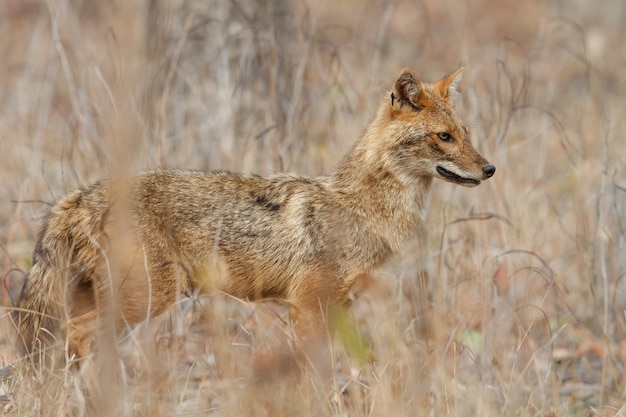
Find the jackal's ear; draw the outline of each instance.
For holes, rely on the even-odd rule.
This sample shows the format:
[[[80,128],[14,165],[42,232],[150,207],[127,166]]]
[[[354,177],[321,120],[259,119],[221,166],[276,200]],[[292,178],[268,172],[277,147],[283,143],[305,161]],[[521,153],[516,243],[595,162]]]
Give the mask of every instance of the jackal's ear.
[[[434,84],[439,90],[443,98],[447,98],[451,96],[453,97],[458,94],[457,87],[462,77],[463,68],[462,67],[457,70],[436,83]]]
[[[405,67],[401,72],[395,82],[391,94],[391,106],[399,108],[405,106],[409,106],[415,109],[418,109],[422,107],[419,100],[422,93],[422,87],[421,83],[413,71]]]

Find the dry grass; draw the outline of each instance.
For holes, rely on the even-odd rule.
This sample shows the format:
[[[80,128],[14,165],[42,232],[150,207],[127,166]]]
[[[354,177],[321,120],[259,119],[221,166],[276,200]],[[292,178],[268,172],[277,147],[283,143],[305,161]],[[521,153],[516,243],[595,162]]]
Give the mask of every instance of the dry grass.
[[[262,173],[283,169],[311,175],[329,171],[364,128],[401,66],[410,66],[426,79],[434,80],[462,65],[466,68],[459,112],[469,123],[479,150],[499,169],[494,178],[471,190],[437,182],[426,233],[382,273],[374,288],[364,291],[341,327],[346,343],[333,343],[335,384],[319,387],[314,378],[253,381],[248,366],[254,347],[282,338],[285,307],[266,303],[248,304],[219,295],[181,303],[172,312],[134,330],[82,371],[65,369],[28,375],[18,372],[0,381],[0,393],[12,396],[5,408],[13,415],[157,415],[511,416],[625,416],[626,306],[626,172],[624,168],[626,118],[626,48],[626,7],[622,0],[556,2],[497,0],[387,1],[188,0],[172,1],[6,0],[0,4],[0,154],[0,263],[4,281],[1,297],[4,313],[18,296],[40,222],[48,204],[71,189],[111,175],[156,167],[219,168]],[[11,326],[5,314],[0,323],[0,368],[17,362],[10,344]]]

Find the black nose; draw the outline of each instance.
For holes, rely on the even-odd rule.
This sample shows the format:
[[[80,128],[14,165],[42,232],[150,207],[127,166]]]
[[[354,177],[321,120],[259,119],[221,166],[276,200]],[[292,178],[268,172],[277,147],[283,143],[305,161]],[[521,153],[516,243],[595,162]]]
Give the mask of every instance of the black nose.
[[[495,166],[491,164],[487,164],[482,167],[483,172],[489,177],[493,176],[496,170],[496,168]]]

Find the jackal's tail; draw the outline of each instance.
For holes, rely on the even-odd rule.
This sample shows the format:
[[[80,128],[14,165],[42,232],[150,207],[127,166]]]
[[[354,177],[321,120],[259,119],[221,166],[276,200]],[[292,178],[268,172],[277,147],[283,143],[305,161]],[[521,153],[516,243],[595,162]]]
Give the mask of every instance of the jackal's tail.
[[[63,311],[62,303],[64,282],[62,274],[50,260],[44,258],[39,259],[28,272],[25,284],[21,294],[20,302],[17,309],[12,312],[12,317],[17,330],[16,341],[16,346],[20,354],[24,356],[30,356],[35,362],[39,362],[46,349],[54,343],[60,333],[60,322]]]
[[[11,314],[17,330],[16,345],[20,352],[38,362],[43,352],[59,340],[71,311],[67,306],[72,297],[71,291],[81,284],[90,288],[97,257],[97,246],[93,243],[102,234],[102,210],[94,203],[93,194],[97,187],[92,189],[80,190],[70,194],[56,204],[45,222],[34,253],[34,263],[27,275],[18,307]]]

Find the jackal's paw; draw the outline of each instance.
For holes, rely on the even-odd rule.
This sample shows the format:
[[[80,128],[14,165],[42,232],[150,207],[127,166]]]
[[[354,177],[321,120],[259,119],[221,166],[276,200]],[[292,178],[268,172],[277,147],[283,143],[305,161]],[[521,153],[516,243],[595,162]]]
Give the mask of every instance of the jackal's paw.
[[[287,346],[281,346],[272,348],[264,347],[259,348],[253,355],[252,368],[254,379],[259,382],[291,375],[296,375],[299,371],[301,367],[301,355],[297,354],[294,350]]]

